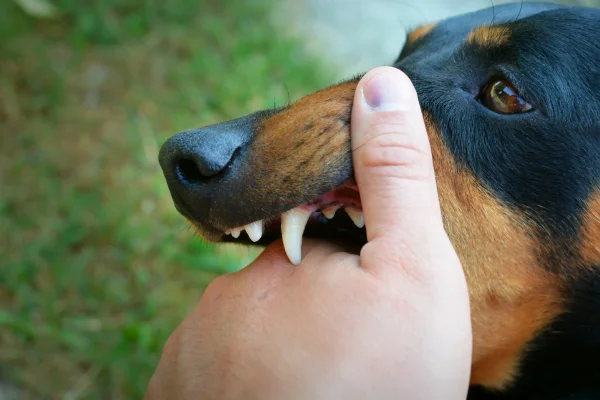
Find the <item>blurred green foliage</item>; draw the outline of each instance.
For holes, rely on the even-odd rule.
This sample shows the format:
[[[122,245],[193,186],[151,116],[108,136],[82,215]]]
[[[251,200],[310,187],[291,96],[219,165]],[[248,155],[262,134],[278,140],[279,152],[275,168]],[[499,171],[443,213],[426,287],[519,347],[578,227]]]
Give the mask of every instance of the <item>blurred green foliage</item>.
[[[216,122],[288,101],[288,93],[294,99],[331,82],[329,75],[281,28],[268,19],[271,5],[267,1],[117,0],[54,0],[60,15],[55,19],[34,19],[12,2],[0,2],[0,183],[0,378],[13,381],[37,398],[86,399],[141,398],[165,340],[198,299],[204,287],[219,274],[238,269],[254,257],[254,252],[243,248],[213,247],[199,240],[174,209],[156,159],[161,142],[175,132]]]

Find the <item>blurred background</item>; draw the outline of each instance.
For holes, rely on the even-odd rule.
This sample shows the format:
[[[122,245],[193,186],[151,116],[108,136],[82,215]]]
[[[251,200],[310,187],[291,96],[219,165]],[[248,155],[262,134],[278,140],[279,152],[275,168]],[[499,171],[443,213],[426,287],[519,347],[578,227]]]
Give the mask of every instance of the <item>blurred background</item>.
[[[164,341],[199,298],[204,287],[217,275],[241,268],[256,256],[256,251],[231,245],[214,247],[200,241],[174,209],[157,162],[158,149],[165,139],[176,132],[232,118],[295,99],[335,81],[392,61],[402,46],[405,31],[426,22],[491,5],[491,0],[401,0],[95,0],[2,0],[0,10],[0,400],[35,399],[141,399],[157,361]],[[562,1],[563,3],[598,5],[598,0]]]

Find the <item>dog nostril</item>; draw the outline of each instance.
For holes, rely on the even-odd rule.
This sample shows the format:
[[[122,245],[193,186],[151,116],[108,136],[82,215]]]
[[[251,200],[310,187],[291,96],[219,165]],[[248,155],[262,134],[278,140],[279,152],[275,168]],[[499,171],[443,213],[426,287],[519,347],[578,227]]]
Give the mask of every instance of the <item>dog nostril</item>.
[[[194,161],[189,159],[182,159],[177,162],[175,166],[176,173],[178,178],[182,183],[189,184],[196,184],[202,181],[208,177],[203,175]]]

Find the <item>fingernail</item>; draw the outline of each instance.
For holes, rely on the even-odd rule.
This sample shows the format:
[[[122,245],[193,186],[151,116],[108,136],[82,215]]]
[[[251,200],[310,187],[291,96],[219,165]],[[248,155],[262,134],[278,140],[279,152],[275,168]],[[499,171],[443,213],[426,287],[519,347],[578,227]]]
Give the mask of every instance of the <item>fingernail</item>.
[[[412,101],[411,94],[411,89],[405,86],[402,79],[394,76],[390,73],[385,72],[377,75],[371,79],[362,88],[363,97],[369,107],[375,110],[404,110],[409,109]]]

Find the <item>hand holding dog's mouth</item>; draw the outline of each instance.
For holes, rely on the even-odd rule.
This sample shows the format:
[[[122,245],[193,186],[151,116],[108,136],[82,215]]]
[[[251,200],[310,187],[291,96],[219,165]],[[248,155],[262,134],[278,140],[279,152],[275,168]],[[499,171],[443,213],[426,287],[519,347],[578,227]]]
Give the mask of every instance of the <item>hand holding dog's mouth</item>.
[[[219,278],[207,289],[199,305],[170,338],[148,390],[147,399],[171,398],[238,399],[362,398],[465,399],[467,393],[471,363],[471,329],[467,288],[461,265],[443,227],[428,140],[414,89],[405,75],[395,69],[379,68],[369,73],[362,79],[355,96],[352,118],[353,161],[368,240],[357,257],[331,244],[312,241],[303,249],[301,262],[291,267],[279,241],[272,245],[251,265],[239,272]]]

